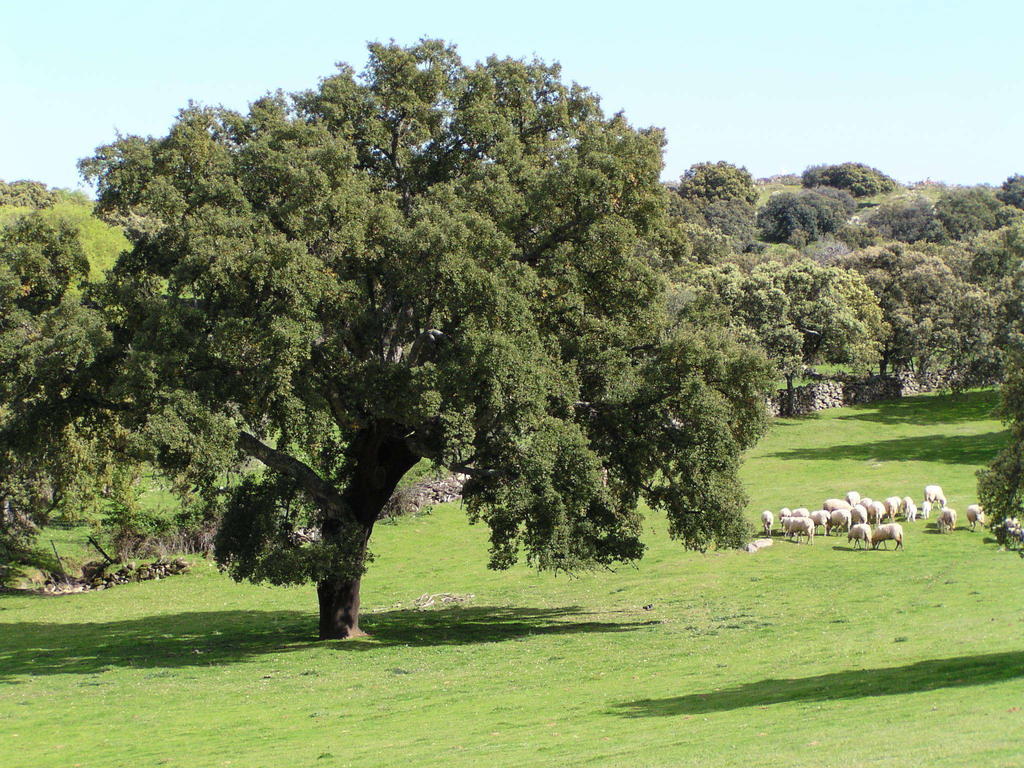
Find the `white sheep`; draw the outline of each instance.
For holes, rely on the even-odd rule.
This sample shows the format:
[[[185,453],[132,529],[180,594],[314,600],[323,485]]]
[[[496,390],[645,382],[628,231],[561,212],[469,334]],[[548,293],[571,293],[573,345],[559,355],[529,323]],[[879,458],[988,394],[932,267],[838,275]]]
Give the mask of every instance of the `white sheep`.
[[[902,510],[907,520],[911,521],[916,519],[918,511],[916,505],[911,497],[907,496],[902,498]]]
[[[981,523],[984,527],[985,521],[983,508],[977,504],[972,504],[967,507],[966,512],[966,518],[970,525],[970,530],[974,531],[978,523]]]
[[[808,538],[808,543],[813,545],[813,540],[815,533],[815,524],[809,517],[788,517],[781,520],[781,524],[787,537],[795,537],[799,535],[806,535]]]
[[[872,499],[868,497],[863,497],[860,502],[860,503],[865,509],[869,509],[871,504],[874,503]]]
[[[831,517],[831,512],[824,510],[817,510],[810,513],[810,518],[815,525],[815,530],[817,530],[817,526],[823,526],[826,535],[828,535],[829,525]]]
[[[921,512],[920,517],[923,519],[929,519],[932,505],[932,503],[926,500],[922,502],[921,508]]]
[[[761,519],[765,536],[771,536],[771,531],[774,521],[773,513],[769,510],[766,510],[761,513]]]
[[[799,508],[793,509],[789,516],[796,517],[800,517],[807,518],[810,516],[809,509],[801,507]]]
[[[946,507],[947,501],[941,487],[937,485],[929,485],[924,487],[924,500],[934,504],[938,504],[942,507]]]
[[[886,508],[884,503],[880,501],[872,501],[868,509],[868,522],[877,524],[881,522],[886,512]]]
[[[901,525],[897,523],[888,523],[890,524],[879,525],[871,534],[871,538],[872,548],[877,549],[879,543],[891,540],[896,541],[896,549],[903,549],[903,530]]]
[[[870,526],[865,523],[851,525],[848,532],[848,543],[854,540],[854,547],[857,548],[857,542],[863,542],[865,547],[871,540],[871,536],[872,532]]]
[[[851,504],[844,500],[835,498],[830,498],[823,502],[822,509],[825,511],[830,512],[841,509],[847,510],[852,508]]]
[[[914,504],[913,499],[904,495],[902,504],[900,505],[907,520],[914,520],[918,519],[918,505]]]
[[[896,517],[900,510],[902,505],[902,501],[901,497],[895,496],[885,498],[884,503],[885,513],[891,520],[895,521]]]
[[[851,524],[863,524],[868,522],[868,516],[867,509],[861,504],[856,504],[851,511]]]
[[[790,509],[786,507],[782,507],[779,512],[779,518],[788,517],[793,515]]]
[[[829,535],[830,531],[838,529],[843,530],[848,530],[851,523],[851,512],[848,510],[835,510],[830,514],[829,524],[826,528],[826,535]]]
[[[956,510],[948,507],[943,507],[937,518],[937,526],[940,533],[948,532],[954,530],[956,526],[957,516]]]
[[[855,491],[849,491],[846,495],[846,500],[851,508],[857,504],[861,502],[861,497],[859,493]]]

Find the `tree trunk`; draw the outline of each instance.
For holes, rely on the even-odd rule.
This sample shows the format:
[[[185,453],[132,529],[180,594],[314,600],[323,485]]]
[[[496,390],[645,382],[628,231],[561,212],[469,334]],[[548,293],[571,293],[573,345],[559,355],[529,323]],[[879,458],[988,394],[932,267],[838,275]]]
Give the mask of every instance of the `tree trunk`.
[[[350,580],[334,580],[318,582],[317,589],[320,615],[319,624],[319,636],[320,640],[333,639],[345,639],[367,635],[359,628],[360,587],[361,578]]]
[[[786,416],[793,416],[795,409],[794,373],[786,373],[787,393],[787,411]]]

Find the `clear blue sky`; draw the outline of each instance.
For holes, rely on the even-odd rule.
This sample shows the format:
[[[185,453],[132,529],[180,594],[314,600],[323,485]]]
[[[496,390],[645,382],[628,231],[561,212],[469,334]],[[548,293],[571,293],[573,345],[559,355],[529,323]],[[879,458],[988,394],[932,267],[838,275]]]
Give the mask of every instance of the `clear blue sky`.
[[[526,0],[508,3],[296,0],[266,4],[233,0],[150,2],[120,0],[17,2],[7,0],[0,39],[0,179],[34,178],[55,186],[78,186],[76,161],[120,133],[150,135],[164,134],[178,109],[190,100],[240,109],[269,89],[297,90],[313,86],[341,60],[362,69],[367,41],[392,39],[407,45],[426,35],[454,42],[467,62],[493,54],[561,61],[565,76],[597,91],[609,112],[622,109],[633,124],[664,126],[669,140],[664,178],[676,178],[693,162],[723,159],[746,167],[757,176],[804,169],[808,164],[854,160],[870,163],[906,182],[928,177],[953,183],[997,183],[1024,168],[1024,10],[1021,2],[919,0],[795,2],[569,2]]]

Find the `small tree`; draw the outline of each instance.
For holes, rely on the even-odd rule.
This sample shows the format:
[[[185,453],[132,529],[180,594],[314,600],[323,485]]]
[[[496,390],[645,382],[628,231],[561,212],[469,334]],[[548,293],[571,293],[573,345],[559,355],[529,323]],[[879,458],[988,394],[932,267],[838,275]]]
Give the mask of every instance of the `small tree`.
[[[855,197],[863,197],[893,191],[899,186],[895,180],[878,170],[861,163],[848,162],[836,165],[820,165],[808,167],[801,176],[802,185],[806,188],[825,186],[846,190]]]
[[[765,241],[779,243],[788,243],[800,246],[818,239],[824,235],[835,232],[846,222],[850,214],[846,202],[841,198],[811,190],[806,190],[798,193],[785,192],[774,194],[757,213],[757,222]]]
[[[882,204],[873,210],[867,218],[868,223],[872,228],[885,237],[909,243],[935,238],[938,225],[933,204],[925,196],[919,195],[912,198],[903,198]]]
[[[997,198],[1003,203],[1020,209],[1024,209],[1024,175],[1018,174],[1014,174],[1007,178],[996,192]]]
[[[703,206],[719,201],[739,201],[752,205],[758,200],[758,193],[751,175],[744,167],[738,167],[724,161],[701,163],[693,165],[683,173],[678,189],[679,195],[685,199],[692,200]]]
[[[947,239],[963,240],[984,231],[996,229],[1010,224],[1024,216],[1020,210],[1001,203],[992,189],[984,187],[949,189],[935,204],[936,217],[941,226],[942,235]]]

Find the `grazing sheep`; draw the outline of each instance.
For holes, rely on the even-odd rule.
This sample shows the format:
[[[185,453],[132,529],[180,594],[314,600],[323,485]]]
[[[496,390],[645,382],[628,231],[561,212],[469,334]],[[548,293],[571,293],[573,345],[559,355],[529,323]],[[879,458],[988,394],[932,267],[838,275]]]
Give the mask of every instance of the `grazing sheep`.
[[[792,516],[792,513],[790,509],[786,507],[782,507],[779,512],[779,518],[781,522],[781,518],[786,517]]]
[[[930,517],[931,507],[931,502],[926,500],[922,502],[920,515],[922,519],[926,519]]]
[[[974,531],[978,523],[981,523],[984,527],[985,521],[983,509],[980,505],[972,504],[967,507],[966,512],[966,518],[970,525],[970,530]]]
[[[868,522],[876,524],[880,523],[886,512],[886,508],[884,503],[880,501],[872,501],[868,509]]]
[[[774,521],[773,513],[769,510],[764,510],[761,515],[761,519],[765,536],[771,536],[771,531]]]
[[[843,530],[848,530],[851,523],[851,512],[848,510],[836,510],[831,513],[828,526],[826,526],[826,535],[829,535],[830,531],[838,529]]]
[[[884,500],[883,504],[885,509],[885,513],[891,520],[895,521],[896,517],[902,506],[902,499],[897,496],[892,496]]]
[[[863,497],[860,502],[860,505],[864,507],[865,509],[869,509],[871,504],[873,503],[873,500],[868,497]]]
[[[854,540],[854,548],[858,546],[857,542],[862,542],[865,547],[871,540],[872,532],[870,526],[865,523],[851,525],[848,532],[848,543]]]
[[[891,540],[896,541],[896,549],[903,549],[903,530],[901,525],[897,523],[892,523],[888,524],[880,525],[871,533],[871,543],[873,549],[877,549],[879,543]]]
[[[825,511],[830,512],[841,509],[849,510],[853,506],[844,500],[835,498],[831,498],[823,502],[822,509]]]
[[[824,510],[817,510],[810,513],[810,518],[815,525],[815,529],[817,532],[817,526],[823,526],[826,535],[828,535],[829,525],[831,516],[831,512]]]
[[[910,497],[905,497],[903,500],[903,508],[904,514],[907,520],[910,521],[916,520],[918,514],[918,510],[916,505]]]
[[[790,514],[791,517],[800,517],[807,518],[810,516],[809,509],[800,507],[793,510]]]
[[[806,535],[808,538],[808,543],[813,545],[813,540],[815,533],[815,524],[809,517],[788,517],[781,520],[781,524],[787,537],[795,537],[799,535]]]
[[[851,524],[860,524],[867,523],[868,517],[867,509],[861,504],[856,504],[851,511]]]
[[[849,491],[846,495],[846,500],[851,508],[857,504],[861,502],[861,497],[859,493],[855,491]]]
[[[947,501],[941,487],[937,485],[929,485],[924,488],[924,500],[934,504],[937,503],[942,507],[946,507]]]
[[[957,518],[957,514],[956,510],[948,507],[943,507],[937,518],[937,526],[940,533],[943,533],[955,530]]]

